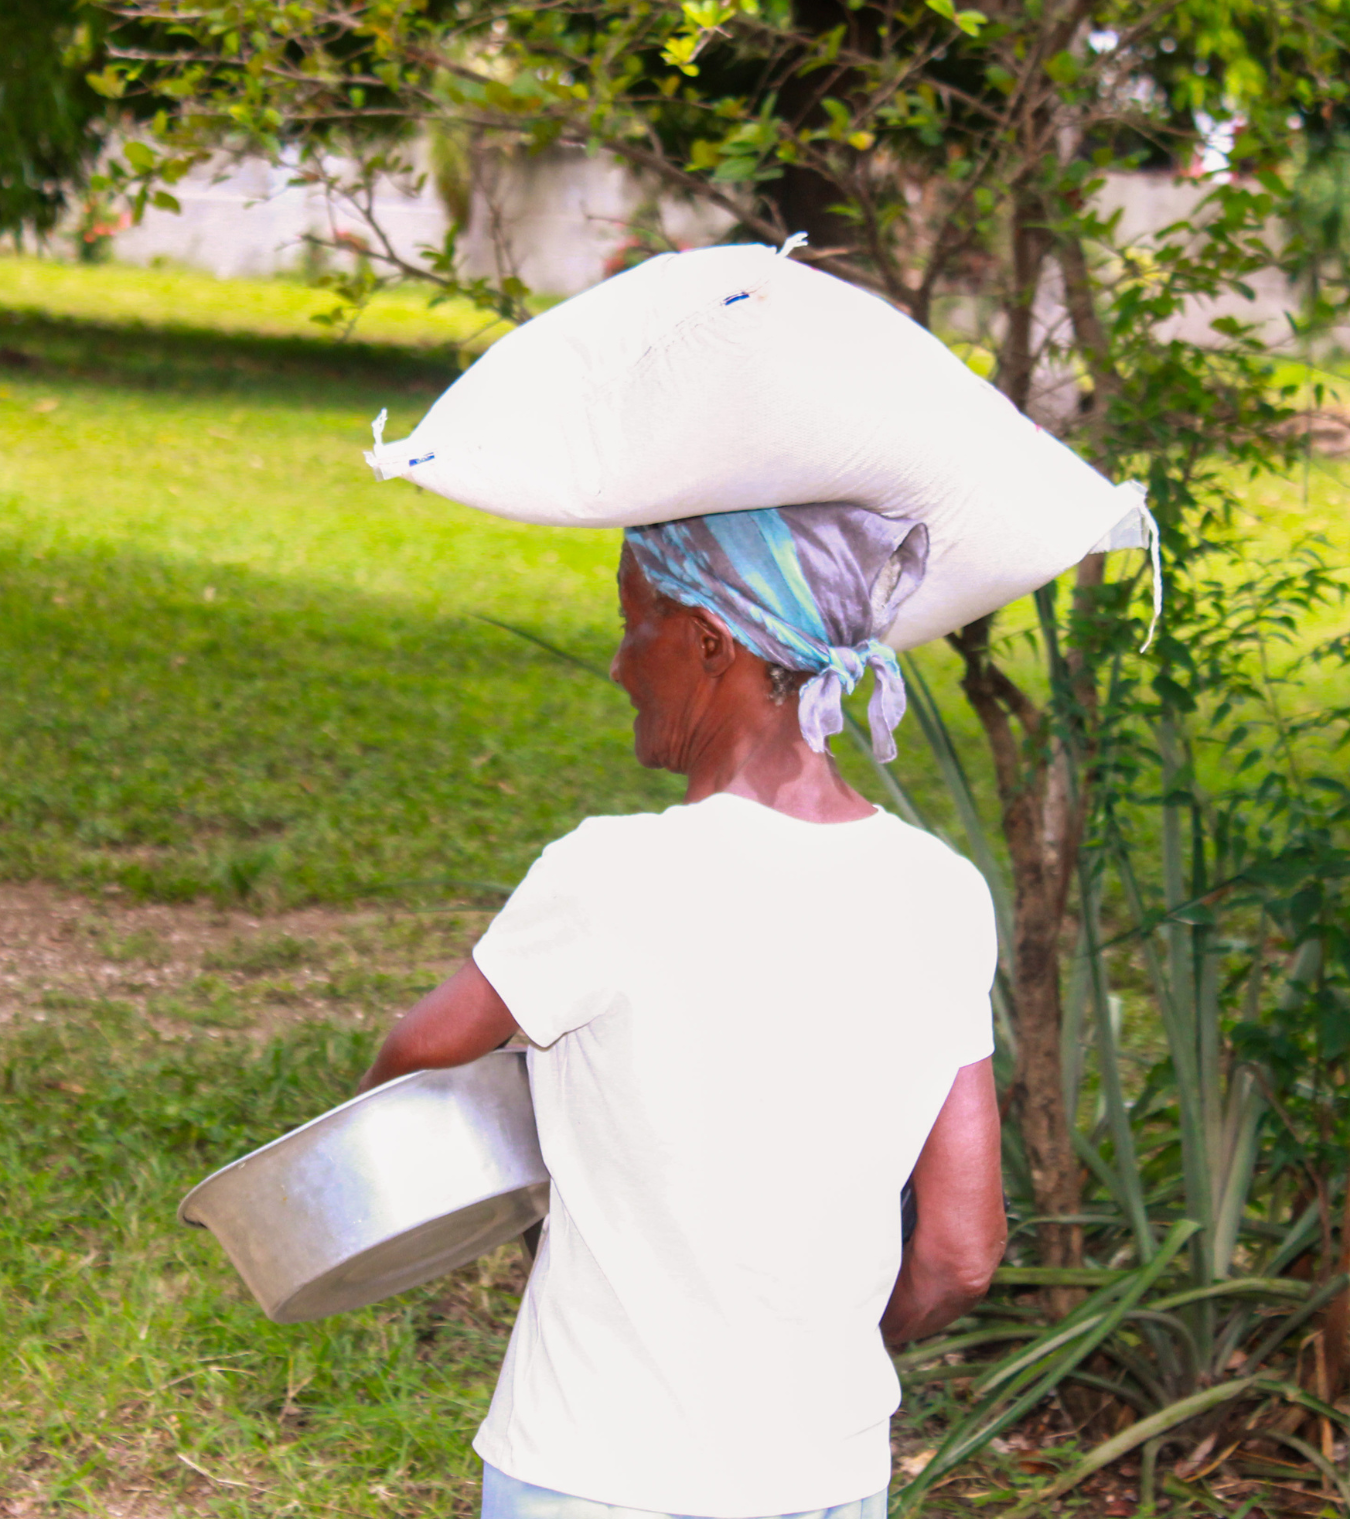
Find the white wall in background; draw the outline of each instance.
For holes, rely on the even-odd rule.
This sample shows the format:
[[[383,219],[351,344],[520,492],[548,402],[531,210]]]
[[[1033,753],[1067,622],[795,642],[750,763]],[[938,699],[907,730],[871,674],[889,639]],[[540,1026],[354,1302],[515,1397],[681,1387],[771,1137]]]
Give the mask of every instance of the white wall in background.
[[[288,185],[291,171],[249,158],[236,165],[194,171],[172,189],[182,208],[179,214],[147,207],[142,222],[116,235],[115,252],[118,259],[143,265],[161,257],[224,277],[265,276],[295,267],[303,260],[303,235],[328,228],[329,214],[322,195],[311,187]],[[434,191],[428,183],[418,195],[404,194],[392,187],[379,199],[380,218],[388,223],[401,255],[415,259],[417,244],[443,238],[447,219]],[[358,231],[357,218],[344,218],[340,225]]]
[[[1146,240],[1149,234],[1175,223],[1192,219],[1208,187],[1190,180],[1177,180],[1171,173],[1110,174],[1098,198],[1104,214],[1119,211],[1118,239],[1130,243]],[[1234,292],[1219,301],[1191,300],[1184,313],[1163,328],[1167,336],[1202,343],[1208,334],[1211,321],[1223,315],[1261,324],[1263,339],[1274,347],[1291,341],[1291,329],[1285,313],[1296,306],[1296,297],[1280,271],[1267,269],[1248,280],[1255,299],[1249,301]]]
[[[532,290],[569,296],[598,282],[649,190],[614,159],[557,147],[539,155],[503,161],[493,172],[492,194],[476,193],[469,227],[461,242],[465,274],[492,276],[514,269]],[[329,225],[323,197],[309,187],[287,187],[289,172],[252,159],[230,168],[219,177],[202,170],[175,186],[182,214],[147,209],[143,223],[116,236],[117,257],[138,264],[162,257],[225,276],[267,275],[300,263],[303,234]],[[1123,236],[1131,241],[1192,215],[1204,189],[1166,174],[1110,175],[1100,195],[1104,210],[1120,210]],[[1231,315],[1263,323],[1267,342],[1286,341],[1291,293],[1280,274],[1269,270],[1252,281],[1254,301],[1231,295],[1220,303],[1196,302],[1169,327],[1175,335],[1202,341],[1214,316]],[[387,184],[377,201],[378,215],[400,256],[417,264],[419,245],[440,244],[448,225],[445,211],[429,176],[415,194]],[[723,212],[667,198],[661,206],[665,231],[677,245],[699,246],[717,239],[730,222]],[[1049,289],[1042,324],[1057,325],[1064,313]],[[338,226],[360,233],[359,221],[339,217]]]
[[[476,193],[469,228],[461,240],[464,272],[470,276],[503,274],[512,266],[529,287],[554,295],[570,295],[598,282],[648,191],[614,160],[556,148],[538,156],[505,162],[495,171],[491,194]],[[220,172],[199,170],[174,187],[181,214],[147,208],[142,223],[116,235],[116,257],[144,265],[159,256],[225,277],[268,275],[300,264],[304,234],[329,229],[329,211],[321,194],[309,187],[288,187],[289,171],[251,159]],[[386,184],[376,201],[376,214],[400,257],[418,265],[420,246],[441,244],[449,222],[430,177],[416,193]],[[714,240],[728,224],[728,217],[705,208],[667,199],[662,206],[663,224],[676,244],[700,245]],[[359,217],[338,215],[337,229],[362,233]]]
[[[588,157],[576,150],[563,150],[507,161],[498,166],[490,190],[475,195],[468,232],[461,240],[467,271],[477,274],[506,273],[513,267],[529,287],[566,296],[590,287],[604,277],[606,263],[629,236],[629,228],[651,191],[612,157]],[[702,246],[715,241],[730,224],[730,217],[716,209],[667,197],[661,201],[661,221],[666,234],[677,246]]]

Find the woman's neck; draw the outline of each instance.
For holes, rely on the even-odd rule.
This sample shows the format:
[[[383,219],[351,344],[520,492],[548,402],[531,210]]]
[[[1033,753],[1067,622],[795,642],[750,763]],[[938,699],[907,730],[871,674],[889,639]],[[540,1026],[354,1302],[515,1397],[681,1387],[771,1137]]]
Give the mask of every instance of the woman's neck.
[[[844,782],[831,755],[812,751],[801,734],[795,697],[756,716],[756,720],[730,723],[707,735],[689,767],[685,803],[694,803],[721,792],[737,795],[810,823],[852,822],[875,814],[876,808]]]

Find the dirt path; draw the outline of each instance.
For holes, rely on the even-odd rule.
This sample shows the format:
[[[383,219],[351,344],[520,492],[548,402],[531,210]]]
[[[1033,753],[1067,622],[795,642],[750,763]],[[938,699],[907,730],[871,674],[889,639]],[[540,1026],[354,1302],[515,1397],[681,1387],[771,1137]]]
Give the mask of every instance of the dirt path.
[[[492,913],[461,904],[430,912],[309,908],[266,916],[204,904],[122,904],[111,898],[96,901],[40,884],[0,883],[0,1027],[96,1011],[111,1002],[132,1006],[163,1031],[246,1027],[263,1036],[285,1021],[344,1012],[359,1021],[397,1010],[459,965]]]

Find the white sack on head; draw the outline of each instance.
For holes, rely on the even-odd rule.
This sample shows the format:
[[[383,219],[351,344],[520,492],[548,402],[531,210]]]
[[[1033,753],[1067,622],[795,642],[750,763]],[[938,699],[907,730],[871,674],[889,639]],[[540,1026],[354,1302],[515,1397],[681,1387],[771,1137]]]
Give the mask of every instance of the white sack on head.
[[[401,476],[456,501],[508,518],[553,525],[626,526],[740,509],[843,501],[924,524],[928,534],[927,574],[899,611],[886,641],[905,649],[942,635],[1040,587],[1083,557],[1139,506],[1138,488],[1114,486],[1060,442],[1036,426],[929,333],[880,298],[760,246],[730,246],[657,257],[536,317],[499,341],[445,392],[407,440],[377,445],[366,457],[382,480]]]

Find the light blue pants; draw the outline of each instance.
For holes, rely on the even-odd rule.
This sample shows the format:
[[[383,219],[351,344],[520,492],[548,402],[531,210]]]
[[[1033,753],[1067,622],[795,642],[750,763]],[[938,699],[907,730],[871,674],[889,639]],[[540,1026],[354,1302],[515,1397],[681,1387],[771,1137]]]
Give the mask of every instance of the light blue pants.
[[[485,1463],[482,1492],[482,1519],[693,1519],[693,1516],[661,1516],[648,1511],[620,1507],[573,1496],[543,1488],[518,1480]],[[884,1490],[867,1498],[828,1508],[780,1516],[762,1516],[762,1519],[886,1519],[887,1494]]]

